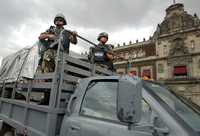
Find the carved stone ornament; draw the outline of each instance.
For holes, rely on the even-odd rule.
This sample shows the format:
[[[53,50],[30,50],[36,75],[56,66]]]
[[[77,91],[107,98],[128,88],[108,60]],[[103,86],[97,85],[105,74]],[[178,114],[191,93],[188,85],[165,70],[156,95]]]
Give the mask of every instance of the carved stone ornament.
[[[172,58],[168,58],[168,64],[171,65],[175,66],[188,65],[190,63],[192,63],[192,56],[185,56],[183,57],[178,57]]]
[[[184,9],[184,5],[182,4],[177,4],[170,6],[166,11],[167,13],[165,18],[163,22],[159,25],[158,26],[155,34],[157,34],[158,38],[160,35],[173,33],[176,32],[180,32],[184,30],[189,30],[187,29],[195,28],[200,26],[200,20],[196,14],[194,16],[187,13]]]
[[[169,57],[176,56],[184,55],[189,54],[188,48],[185,46],[183,45],[185,44],[183,39],[181,38],[177,38],[173,40],[172,43],[171,48],[169,53]]]

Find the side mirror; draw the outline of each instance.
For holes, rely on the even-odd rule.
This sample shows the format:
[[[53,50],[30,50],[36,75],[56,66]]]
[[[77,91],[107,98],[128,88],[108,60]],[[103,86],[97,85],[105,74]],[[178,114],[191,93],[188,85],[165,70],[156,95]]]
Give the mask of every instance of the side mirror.
[[[139,122],[141,118],[142,106],[142,82],[139,78],[127,76],[122,76],[119,80],[118,84],[117,109],[117,113],[118,119],[122,122],[129,123],[131,124]]]

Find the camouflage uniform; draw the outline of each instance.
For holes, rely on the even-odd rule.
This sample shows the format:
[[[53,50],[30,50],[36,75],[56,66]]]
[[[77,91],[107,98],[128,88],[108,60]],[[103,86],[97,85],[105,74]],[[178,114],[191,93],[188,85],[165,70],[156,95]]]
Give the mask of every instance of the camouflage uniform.
[[[57,52],[57,50],[58,46],[56,46],[52,48],[48,48],[44,53],[42,63],[42,72],[45,73],[53,72],[55,68],[55,60]],[[62,30],[65,28],[61,29],[57,29],[56,27],[55,32],[56,39],[54,40],[58,40],[61,32],[63,31],[63,41],[63,46],[61,47],[64,51],[65,53],[69,53],[69,50],[70,42],[74,43],[75,42],[74,37],[73,39],[71,35],[68,31],[64,31]]]
[[[104,57],[103,61],[97,62],[97,65],[101,65],[99,66],[104,67],[112,71],[114,71],[114,68],[112,60],[110,60],[108,59],[106,54],[110,52],[111,54],[112,50],[112,47],[113,49],[112,45],[106,44],[104,44],[100,42],[97,46],[98,47],[94,47],[98,50],[100,50],[104,52]],[[105,32],[103,32],[99,34],[97,38],[97,39],[99,42],[102,37],[106,37],[108,40],[108,34]]]
[[[45,73],[54,72],[55,66],[55,59],[57,51],[54,49],[47,49],[49,50],[45,51],[43,58],[42,65],[42,73]]]
[[[69,50],[70,42],[76,45],[77,41],[76,37],[72,35],[69,31],[65,30],[64,27],[60,28],[55,26],[51,26],[46,32],[47,33],[52,34],[56,37],[55,38],[54,40],[40,40],[42,44],[42,48],[40,53],[42,58],[41,69],[42,73],[45,73],[54,72],[55,66],[55,60],[57,52],[58,45],[55,46],[51,48],[48,46],[51,44],[55,41],[59,39],[60,35],[61,31],[62,32],[63,40],[63,46],[61,47],[64,51],[65,53],[69,53]],[[66,20],[64,20],[65,22],[66,25]],[[59,16],[61,15],[56,15]],[[55,19],[54,22],[55,24]],[[56,20],[56,17],[55,18]]]
[[[102,67],[108,68],[109,70],[114,71],[114,69],[113,62],[110,60],[105,56],[105,61],[100,63],[96,63]],[[103,45],[101,44],[97,44],[99,45],[95,48],[98,48],[104,51],[105,53],[113,51],[112,50],[112,46],[108,44]]]

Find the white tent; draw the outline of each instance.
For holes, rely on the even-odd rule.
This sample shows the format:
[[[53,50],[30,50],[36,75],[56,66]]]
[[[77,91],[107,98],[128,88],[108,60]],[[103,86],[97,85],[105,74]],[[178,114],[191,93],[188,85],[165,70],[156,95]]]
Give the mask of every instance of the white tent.
[[[34,78],[35,73],[37,69],[38,63],[40,58],[39,53],[40,42],[38,41],[31,47],[26,47],[22,49],[17,52],[6,57],[2,60],[2,64],[0,70],[0,81],[13,82],[20,79],[27,78],[31,79]],[[72,51],[70,51],[69,56],[79,59],[87,60],[87,56],[84,56],[76,53]]]
[[[19,78],[33,78],[37,68],[39,59],[39,53],[38,42],[31,47],[26,47],[17,52],[6,57],[2,60],[2,62],[0,70],[0,80],[2,81],[6,80],[7,82],[11,82],[15,81]]]

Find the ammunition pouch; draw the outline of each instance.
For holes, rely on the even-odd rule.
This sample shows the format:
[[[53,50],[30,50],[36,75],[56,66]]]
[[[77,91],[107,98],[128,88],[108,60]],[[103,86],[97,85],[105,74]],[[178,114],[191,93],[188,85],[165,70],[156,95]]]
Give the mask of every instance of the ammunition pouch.
[[[90,57],[91,55],[90,59],[93,59],[92,62],[97,63],[101,63],[106,61],[106,53],[103,49],[99,48],[91,48],[90,51]]]

